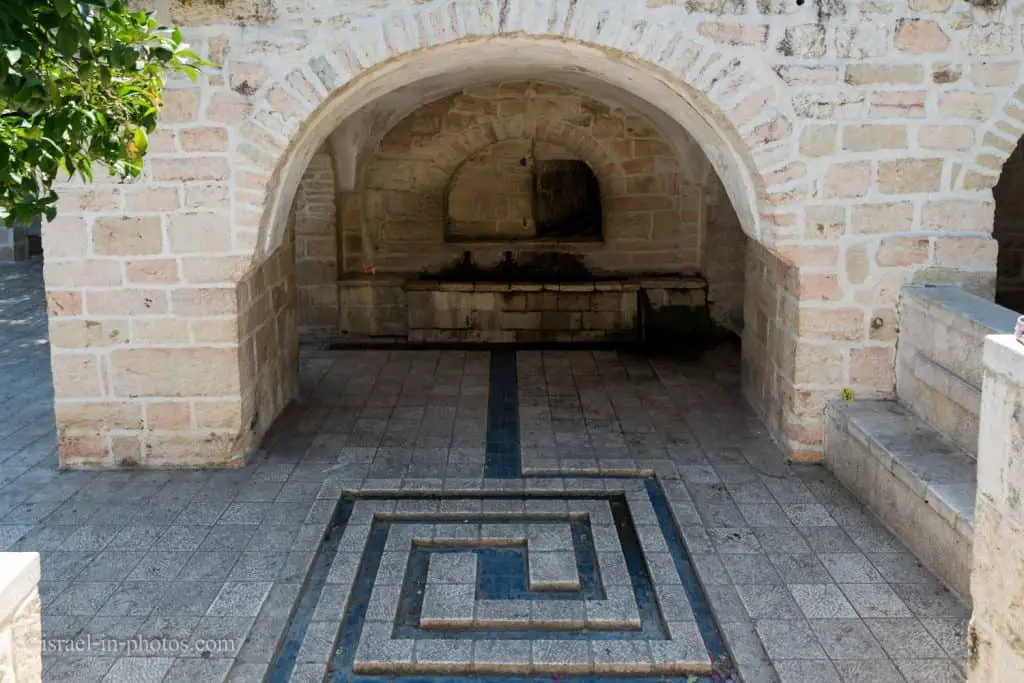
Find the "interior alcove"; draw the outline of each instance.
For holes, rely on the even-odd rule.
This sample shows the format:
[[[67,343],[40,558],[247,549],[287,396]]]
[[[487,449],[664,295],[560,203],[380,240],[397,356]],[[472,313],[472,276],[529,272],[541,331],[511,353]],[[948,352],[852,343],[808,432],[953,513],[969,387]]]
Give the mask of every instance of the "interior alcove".
[[[447,270],[467,255],[479,268],[494,268],[511,258],[523,264],[524,273],[544,256],[550,264],[573,257],[598,280],[647,281],[637,303],[653,310],[702,309],[719,328],[739,334],[742,329],[745,234],[722,184],[694,140],[671,139],[651,120],[620,101],[561,84],[532,80],[491,83],[464,88],[418,106],[381,133],[372,146],[359,149],[357,169],[347,181],[339,170],[346,152],[344,131],[336,131],[315,155],[299,185],[291,216],[295,228],[300,327],[326,335],[405,337],[409,334],[410,303],[407,282]],[[579,316],[562,324],[581,327],[580,340],[596,338],[597,330],[587,330],[582,314],[598,326],[598,311],[579,310]],[[459,338],[474,337],[473,329],[489,323],[476,321]],[[627,315],[614,325],[631,327],[635,319]],[[331,174],[335,192],[325,191]]]

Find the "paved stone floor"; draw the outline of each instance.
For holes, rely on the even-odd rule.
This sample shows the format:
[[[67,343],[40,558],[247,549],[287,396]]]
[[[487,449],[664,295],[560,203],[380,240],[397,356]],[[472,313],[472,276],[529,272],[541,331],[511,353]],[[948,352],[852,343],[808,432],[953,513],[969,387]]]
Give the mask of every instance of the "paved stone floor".
[[[650,358],[608,351],[505,351],[358,350],[305,352],[301,374],[302,399],[281,419],[250,466],[230,472],[61,472],[57,471],[40,266],[0,264],[0,390],[7,413],[0,423],[0,549],[42,552],[45,681],[345,681],[587,678],[811,683],[962,682],[967,611],[822,468],[788,466],[739,394],[737,349],[723,348],[696,361]]]

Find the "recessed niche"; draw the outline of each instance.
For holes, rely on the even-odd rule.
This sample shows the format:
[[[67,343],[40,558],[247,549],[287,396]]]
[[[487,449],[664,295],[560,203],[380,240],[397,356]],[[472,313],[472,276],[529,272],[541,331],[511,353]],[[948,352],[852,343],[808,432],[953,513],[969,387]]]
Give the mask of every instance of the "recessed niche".
[[[588,164],[546,143],[544,149],[552,148],[558,158],[535,159],[535,143],[530,140],[511,140],[496,143],[468,157],[453,174],[447,189],[445,207],[445,237],[448,242],[481,241],[598,241],[602,238],[600,187],[597,179]]]

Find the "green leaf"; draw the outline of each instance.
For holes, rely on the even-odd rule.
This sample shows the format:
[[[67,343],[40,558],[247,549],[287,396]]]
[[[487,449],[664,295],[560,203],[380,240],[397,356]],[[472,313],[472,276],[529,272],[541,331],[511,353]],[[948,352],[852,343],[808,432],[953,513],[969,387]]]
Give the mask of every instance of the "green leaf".
[[[8,62],[12,65],[17,63],[20,61],[22,54],[22,50],[15,48],[5,50]]]
[[[63,18],[67,16],[71,12],[72,8],[70,0],[54,0],[54,5],[57,11],[58,15]]]
[[[66,25],[61,27],[58,31],[56,39],[57,50],[63,55],[67,57],[73,56],[76,52],[78,47],[79,39],[77,31],[73,26]]]
[[[148,147],[148,138],[146,132],[141,126],[135,129],[133,137],[133,146],[134,144],[136,154],[140,157],[145,154]]]

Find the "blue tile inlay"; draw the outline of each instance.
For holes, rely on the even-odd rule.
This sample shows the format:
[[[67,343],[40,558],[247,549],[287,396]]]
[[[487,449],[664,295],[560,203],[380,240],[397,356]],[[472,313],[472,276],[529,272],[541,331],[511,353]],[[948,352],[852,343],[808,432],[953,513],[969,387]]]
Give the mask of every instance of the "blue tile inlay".
[[[512,349],[496,349],[490,352],[488,414],[486,435],[485,476],[493,478],[511,478],[521,476],[521,458],[518,409],[517,368],[516,350]]]

